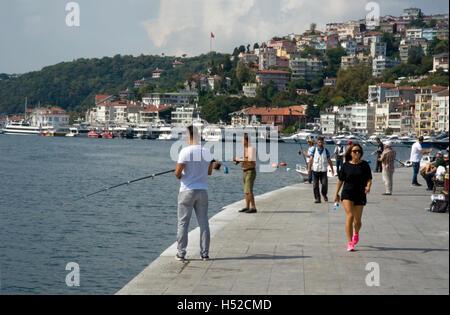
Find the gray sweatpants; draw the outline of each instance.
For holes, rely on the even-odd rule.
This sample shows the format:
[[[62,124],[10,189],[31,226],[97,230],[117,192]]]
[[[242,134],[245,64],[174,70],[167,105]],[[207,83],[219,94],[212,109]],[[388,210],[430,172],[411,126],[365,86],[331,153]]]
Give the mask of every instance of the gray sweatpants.
[[[199,227],[200,227],[200,253],[202,257],[209,255],[210,237],[210,233],[208,217],[208,195],[207,190],[189,190],[191,191],[180,192],[178,199],[178,229],[177,240],[178,244],[177,248],[179,257],[185,257],[188,243],[188,229],[193,209],[195,211]]]
[[[393,177],[394,171],[390,170],[387,170],[383,169],[382,172],[383,179],[385,186],[386,193],[391,194],[392,194],[393,190]]]

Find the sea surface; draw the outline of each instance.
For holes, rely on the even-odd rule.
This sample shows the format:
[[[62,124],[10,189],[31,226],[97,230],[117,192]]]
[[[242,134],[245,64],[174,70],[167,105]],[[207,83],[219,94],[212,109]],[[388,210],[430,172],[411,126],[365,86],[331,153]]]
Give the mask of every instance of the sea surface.
[[[175,142],[142,140],[76,138],[58,138],[34,136],[18,136],[0,135],[0,294],[114,294],[124,286],[176,241],[177,225],[177,201],[179,181],[171,174],[125,186],[66,205],[64,203],[113,185],[174,168],[176,163],[170,159],[170,151]],[[288,167],[281,167],[272,173],[259,173],[255,185],[255,194],[261,194],[287,186],[300,183],[300,176],[295,171],[296,164],[305,162],[299,155],[300,145],[280,143],[278,147],[278,163],[286,162]],[[230,173],[225,174],[223,170],[215,171],[209,182],[209,217],[215,216],[226,205],[244,199],[241,169],[231,163],[226,163]],[[66,283],[66,277],[72,270],[66,270],[67,263],[76,262],[80,271],[80,282],[78,287],[69,287]],[[397,148],[398,158],[403,161],[409,159],[409,148]],[[365,158],[370,160],[375,168],[375,157],[369,154],[375,147],[368,147]],[[197,227],[196,216],[192,217],[190,229]]]

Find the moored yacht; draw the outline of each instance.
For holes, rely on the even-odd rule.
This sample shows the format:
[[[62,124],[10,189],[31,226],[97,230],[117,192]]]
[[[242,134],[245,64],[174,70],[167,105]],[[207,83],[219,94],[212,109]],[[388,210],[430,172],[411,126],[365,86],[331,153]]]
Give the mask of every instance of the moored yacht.
[[[40,135],[42,131],[42,127],[31,126],[30,123],[26,122],[22,120],[23,121],[8,121],[5,127],[1,130],[7,135]]]

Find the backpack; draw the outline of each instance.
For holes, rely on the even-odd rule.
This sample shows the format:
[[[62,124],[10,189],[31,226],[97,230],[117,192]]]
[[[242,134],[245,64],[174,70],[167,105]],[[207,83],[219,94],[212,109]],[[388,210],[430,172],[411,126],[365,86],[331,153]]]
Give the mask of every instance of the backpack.
[[[430,212],[437,213],[444,213],[448,211],[449,204],[448,201],[444,200],[433,200],[430,206]]]

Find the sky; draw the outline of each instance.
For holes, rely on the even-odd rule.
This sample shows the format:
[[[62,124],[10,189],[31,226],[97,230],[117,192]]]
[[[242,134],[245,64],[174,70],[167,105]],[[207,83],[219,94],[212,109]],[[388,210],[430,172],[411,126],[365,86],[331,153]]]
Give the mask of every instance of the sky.
[[[106,56],[112,57],[117,54],[137,56],[141,54],[150,55],[163,54],[173,56],[195,56],[210,51],[210,32],[214,33],[213,50],[224,53],[231,53],[236,46],[265,42],[275,36],[281,36],[293,33],[299,34],[308,29],[311,23],[316,23],[319,30],[325,28],[326,23],[366,18],[366,4],[370,1],[362,0],[69,0],[0,0],[0,73],[22,73],[39,70],[43,67],[80,58],[100,58]],[[381,15],[401,15],[404,8],[415,7],[421,8],[426,14],[449,13],[448,0],[378,0]],[[66,19],[76,13],[71,6],[66,12],[66,5],[73,2],[79,5],[79,26],[68,26]],[[77,21],[72,18],[69,22]]]

